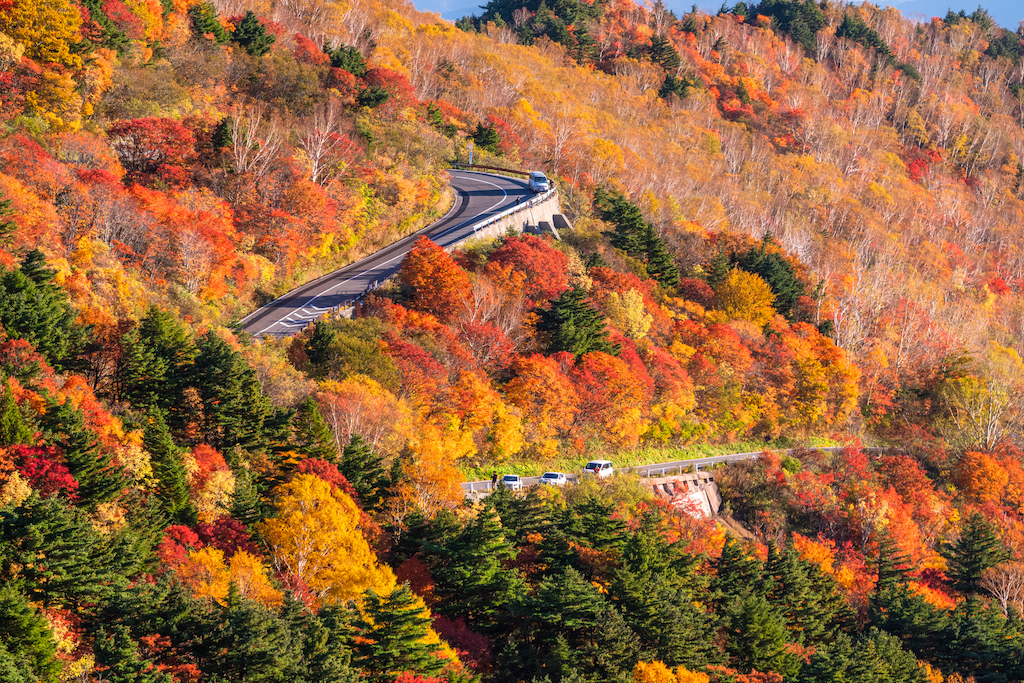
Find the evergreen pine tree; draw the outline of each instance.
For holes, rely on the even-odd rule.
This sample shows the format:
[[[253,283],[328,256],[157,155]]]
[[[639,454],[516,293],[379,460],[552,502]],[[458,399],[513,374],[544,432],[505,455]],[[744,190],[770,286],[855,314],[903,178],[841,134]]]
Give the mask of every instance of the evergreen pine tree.
[[[474,132],[471,136],[478,148],[486,150],[496,155],[500,153],[498,146],[501,141],[500,135],[493,124],[484,125],[483,123],[478,123]]]
[[[667,249],[664,242],[657,234],[651,224],[647,224],[645,231],[645,244],[646,266],[649,274],[667,289],[671,289],[678,285],[680,280],[679,271]]]
[[[77,496],[85,507],[92,510],[101,503],[111,501],[118,497],[127,484],[127,480],[120,470],[114,467],[112,455],[101,453],[97,436],[86,427],[82,413],[69,400],[62,404],[51,403],[43,419],[44,426],[52,441],[61,451],[70,474],[78,483]]]
[[[58,371],[74,369],[85,346],[88,336],[87,329],[77,324],[77,316],[66,294],[53,283],[55,272],[45,266],[45,258],[40,250],[33,250],[24,255],[19,268],[11,271],[0,270],[0,324],[9,336],[25,338]]]
[[[334,605],[322,607],[316,615],[305,612],[304,607],[295,600],[289,600],[285,607],[291,604],[304,611],[305,618],[302,625],[303,641],[303,655],[307,670],[306,681],[329,681],[339,683],[357,683],[360,679],[359,673],[352,667],[352,655],[353,633],[350,621],[350,614],[345,608]]]
[[[678,52],[666,36],[660,35],[656,35],[651,37],[650,56],[651,61],[659,66],[666,72],[673,72],[679,67],[681,60]]]
[[[295,434],[294,443],[307,457],[320,459],[337,464],[339,454],[334,435],[324,419],[314,396],[307,396],[300,405],[293,420]]]
[[[551,301],[548,309],[534,309],[538,316],[537,330],[548,333],[550,340],[549,349],[551,353],[565,351],[571,353],[577,358],[591,351],[598,351],[617,356],[622,347],[609,341],[604,317],[588,302],[586,291],[577,285],[567,290],[557,299]]]
[[[518,554],[506,536],[497,513],[492,508],[484,507],[473,520],[452,537],[443,539],[440,545],[428,542],[424,549],[435,583],[433,588],[440,599],[437,610],[450,618],[465,618],[470,628],[485,632],[494,626],[496,612],[524,590],[526,584],[516,569],[504,569],[503,565]]]
[[[366,510],[375,510],[380,506],[390,483],[391,475],[387,470],[381,457],[375,453],[360,435],[354,433],[342,452],[339,469],[356,491],[360,501]]]
[[[133,390],[128,400],[138,400],[142,406],[152,397],[156,406],[166,411],[165,418],[172,429],[179,427],[193,417],[183,404],[183,393],[187,385],[196,353],[196,348],[187,331],[181,323],[167,311],[151,306],[139,324],[139,340],[152,353],[158,364],[153,366],[152,373],[147,376],[141,386]]]
[[[979,592],[981,576],[985,570],[1006,560],[1007,554],[996,531],[979,511],[970,514],[965,523],[959,538],[948,547],[947,554],[949,562],[948,576],[952,587],[964,595],[975,594]]]
[[[117,402],[126,401],[139,411],[151,406],[157,406],[164,402],[163,395],[166,391],[167,360],[158,357],[151,347],[143,341],[139,327],[134,327],[125,333],[119,341],[122,352],[115,367],[111,381],[110,397]]]
[[[900,552],[898,545],[888,532],[883,532],[879,539],[879,547],[876,562],[876,583],[872,604],[876,609],[892,596],[896,594],[901,586],[906,583],[906,575],[908,568],[908,557]]]
[[[360,78],[364,76],[367,70],[367,64],[360,50],[354,46],[341,45],[336,48],[332,48],[325,44],[323,49],[330,59],[332,68],[341,68]]]
[[[430,624],[423,606],[406,583],[398,587],[386,596],[379,596],[371,590],[366,595],[364,603],[365,618],[358,618],[356,624],[360,630],[359,639],[355,645],[356,661],[359,668],[368,673],[366,677],[370,683],[390,683],[398,673],[407,671],[420,674],[433,674],[441,670],[443,663],[433,652],[435,647],[422,641],[426,637]]]
[[[86,601],[93,601],[116,590],[119,584],[110,571],[111,557],[105,544],[93,529],[84,511],[68,506],[66,501],[58,497],[43,499],[33,496],[17,507],[0,509],[0,537],[5,540],[0,546],[0,582],[16,587],[20,585],[29,601],[47,606],[79,606]]]
[[[541,582],[534,596],[523,596],[520,600],[509,605],[509,619],[518,627],[502,656],[501,665],[509,667],[509,672],[517,680],[525,680],[551,672],[561,679],[574,671],[590,680],[612,681],[629,672],[636,663],[640,650],[639,641],[617,610],[576,570],[569,566]]]
[[[192,30],[194,35],[200,38],[209,36],[218,44],[223,44],[229,41],[232,36],[225,29],[218,19],[215,6],[207,0],[192,6],[189,10],[189,14],[192,24]]]
[[[716,564],[716,573],[711,585],[713,598],[717,604],[724,606],[746,593],[751,591],[759,582],[760,576],[760,565],[756,558],[748,557],[743,545],[733,536],[727,535],[719,558]]]
[[[157,492],[163,509],[171,518],[184,521],[194,516],[194,510],[188,515],[189,501],[189,488],[183,459],[179,450],[174,444],[162,414],[158,409],[151,409],[146,418],[143,441],[144,446],[150,455],[154,474],[158,482]]]
[[[0,648],[21,665],[15,668],[25,674],[31,673],[32,678],[25,678],[25,682],[39,680],[54,680],[61,668],[60,663],[56,658],[57,646],[48,622],[11,583],[0,587]],[[0,680],[6,681],[12,679],[5,676],[2,665],[0,667]]]
[[[241,595],[236,585],[229,586],[228,604],[223,608],[222,628],[217,635],[216,652],[212,662],[204,669],[216,680],[245,681],[294,681],[302,668],[302,648],[301,633],[292,631],[288,622],[270,609]]]
[[[806,294],[806,287],[799,278],[790,262],[775,250],[768,251],[775,244],[772,234],[766,233],[760,246],[747,252],[736,259],[736,263],[741,269],[758,275],[767,282],[775,296],[774,307],[788,319],[792,319],[793,310],[798,298]]]
[[[202,400],[201,437],[204,442],[222,450],[238,445],[248,450],[256,450],[269,444],[268,427],[275,413],[269,399],[263,393],[255,372],[240,353],[234,351],[220,335],[211,330],[200,336],[192,374],[192,385],[198,392]]]
[[[756,591],[748,591],[744,596],[735,598],[726,608],[724,615],[727,625],[724,631],[727,637],[726,651],[730,654],[735,667],[741,670],[775,671],[787,678],[798,672],[800,667],[800,658],[786,647],[789,641],[785,617],[769,603],[765,596]]]
[[[313,331],[304,348],[312,368],[314,377],[324,377],[326,373],[326,365],[330,357],[330,349],[337,336],[337,332],[327,321],[317,320],[314,324]]]
[[[35,433],[28,424],[15,400],[10,382],[3,381],[4,388],[0,398],[0,446],[31,444]]]
[[[233,143],[231,128],[228,117],[220,119],[211,136],[211,145],[214,150],[220,150],[224,148],[231,147]]]
[[[32,670],[28,661],[19,653],[11,654],[0,639],[0,681],[7,683],[37,683],[41,680],[46,680]]]
[[[898,638],[873,628],[855,641],[844,632],[840,632],[833,641],[817,648],[795,679],[797,683],[817,683],[821,681],[846,681],[850,683],[874,683],[878,681],[890,681],[902,683],[925,683],[928,679],[914,655],[904,650]]]
[[[553,523],[549,506],[539,487],[530,487],[524,495],[516,495],[503,487],[498,493],[485,498],[485,505],[494,508],[500,517],[502,526],[509,531],[509,537],[514,543],[516,539],[525,539],[532,534],[546,535]]]
[[[729,258],[726,253],[723,245],[719,250],[709,266],[707,274],[705,278],[708,285],[713,288],[725,280],[731,268]]]
[[[243,523],[250,528],[264,519],[264,510],[262,501],[254,481],[254,477],[248,468],[242,467],[235,470],[235,487],[230,510],[231,517]]]
[[[269,34],[252,10],[248,10],[240,23],[231,34],[231,40],[241,45],[246,52],[255,57],[261,57],[270,51],[272,45],[276,40],[276,36]]]
[[[106,668],[104,679],[113,683],[172,683],[174,679],[155,667],[154,663],[142,658],[128,628],[122,625],[115,625],[111,636],[102,627],[94,643],[97,664]]]
[[[578,527],[580,533],[577,537],[591,547],[601,551],[607,551],[620,548],[625,539],[626,524],[623,520],[612,517],[615,510],[614,504],[609,501],[605,501],[595,496],[588,496],[573,506],[575,514],[578,515],[580,523]]]

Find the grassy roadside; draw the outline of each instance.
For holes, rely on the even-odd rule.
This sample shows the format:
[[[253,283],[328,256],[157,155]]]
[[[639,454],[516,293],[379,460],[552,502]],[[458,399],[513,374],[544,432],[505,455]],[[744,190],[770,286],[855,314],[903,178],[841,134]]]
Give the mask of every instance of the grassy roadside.
[[[788,439],[772,441],[741,441],[724,444],[701,443],[672,448],[643,447],[632,450],[620,451],[611,456],[595,456],[611,460],[616,468],[637,466],[765,450],[777,450],[801,447],[821,447],[842,445],[837,442],[823,438],[814,438],[798,443]],[[511,460],[497,467],[460,467],[464,481],[481,481],[490,479],[492,472],[497,471],[499,475],[509,473],[525,476],[539,476],[546,471],[579,472],[589,459],[572,456],[560,456],[553,459],[540,462],[528,460]]]

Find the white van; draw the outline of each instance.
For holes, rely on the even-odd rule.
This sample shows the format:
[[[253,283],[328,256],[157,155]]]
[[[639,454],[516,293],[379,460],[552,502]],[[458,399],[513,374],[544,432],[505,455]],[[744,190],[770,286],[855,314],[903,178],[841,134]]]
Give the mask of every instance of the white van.
[[[547,192],[550,188],[549,181],[543,172],[535,171],[530,172],[529,187],[534,193]]]

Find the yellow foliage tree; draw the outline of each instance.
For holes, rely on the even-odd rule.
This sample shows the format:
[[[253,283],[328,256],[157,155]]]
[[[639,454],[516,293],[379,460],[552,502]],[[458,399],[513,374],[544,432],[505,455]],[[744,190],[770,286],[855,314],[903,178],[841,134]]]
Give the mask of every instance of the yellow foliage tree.
[[[634,289],[629,289],[621,295],[617,292],[611,292],[605,305],[605,309],[614,326],[630,339],[637,340],[646,336],[653,322],[653,316],[646,310],[642,294]]]
[[[715,306],[731,319],[746,320],[758,325],[765,325],[776,313],[773,306],[775,297],[767,283],[760,276],[738,269],[733,269],[715,291]]]
[[[710,678],[707,674],[691,671],[683,667],[678,667],[674,672],[661,662],[656,660],[651,662],[638,662],[633,672],[633,683],[709,683]]]
[[[300,475],[278,489],[278,516],[259,525],[259,530],[269,547],[275,564],[279,570],[290,572],[307,585],[313,594],[323,601],[340,602],[358,599],[368,588],[380,593],[389,592],[397,582],[390,568],[378,562],[359,528],[360,516],[358,507],[348,495],[314,475]]]
[[[242,596],[266,606],[279,606],[283,601],[283,595],[272,586],[265,567],[259,558],[245,551],[237,551],[227,562],[221,549],[213,547],[207,547],[191,551],[186,559],[174,568],[184,584],[190,587],[195,596],[214,600],[226,606],[231,584],[234,584]]]
[[[56,64],[73,69],[82,68],[81,56],[72,51],[72,46],[79,42],[78,33],[81,22],[81,16],[76,6],[67,0],[14,0],[8,9],[0,10],[0,30],[25,46],[25,56],[41,64]]]
[[[208,523],[212,522],[229,508],[235,489],[236,480],[234,474],[229,470],[218,470],[210,474],[196,498],[194,502],[200,520]]]
[[[659,661],[645,662],[638,662],[633,672],[633,683],[676,683],[676,678],[665,664]]]

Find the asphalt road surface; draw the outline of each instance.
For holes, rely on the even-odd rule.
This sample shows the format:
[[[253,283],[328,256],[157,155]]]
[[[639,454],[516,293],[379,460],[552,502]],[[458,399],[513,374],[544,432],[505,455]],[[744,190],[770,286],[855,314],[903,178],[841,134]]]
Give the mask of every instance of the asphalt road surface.
[[[396,273],[404,257],[418,238],[425,235],[444,248],[468,236],[474,224],[533,196],[525,180],[471,171],[450,170],[451,185],[457,196],[452,208],[442,219],[364,259],[297,288],[252,313],[240,322],[242,329],[255,336],[269,335],[283,337],[295,334],[327,311],[356,299],[375,283],[380,283]]]

